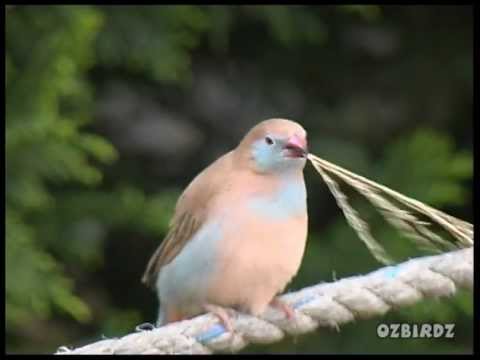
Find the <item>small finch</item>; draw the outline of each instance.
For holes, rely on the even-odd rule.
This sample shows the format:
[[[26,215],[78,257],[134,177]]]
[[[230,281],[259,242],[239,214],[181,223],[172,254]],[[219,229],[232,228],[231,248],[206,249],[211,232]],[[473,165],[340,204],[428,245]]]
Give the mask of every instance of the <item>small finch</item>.
[[[232,331],[231,321],[225,308],[229,307],[258,316],[270,305],[281,308],[289,318],[294,314],[293,309],[276,298],[296,274],[299,269],[306,244],[308,219],[305,184],[303,174],[307,153],[306,131],[297,123],[284,119],[271,119],[259,123],[248,132],[236,148],[220,157],[195,177],[178,199],[168,233],[150,260],[142,279],[144,283],[156,289],[160,303],[158,325],[189,318],[205,312],[211,312],[217,315],[227,330]]]

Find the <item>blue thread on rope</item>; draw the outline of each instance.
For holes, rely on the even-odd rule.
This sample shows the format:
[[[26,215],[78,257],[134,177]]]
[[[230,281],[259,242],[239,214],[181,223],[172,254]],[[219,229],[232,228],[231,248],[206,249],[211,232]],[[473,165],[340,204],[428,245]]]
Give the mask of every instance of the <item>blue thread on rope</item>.
[[[216,324],[204,333],[196,337],[196,341],[204,343],[207,342],[221,335],[226,332],[226,329],[220,324]]]
[[[386,267],[383,271],[384,275],[389,278],[395,278],[398,274],[400,270],[398,266],[388,266],[390,267]]]
[[[292,306],[293,308],[297,308],[302,306],[311,301],[314,299],[314,296],[309,296],[307,297],[299,300],[295,302]]]

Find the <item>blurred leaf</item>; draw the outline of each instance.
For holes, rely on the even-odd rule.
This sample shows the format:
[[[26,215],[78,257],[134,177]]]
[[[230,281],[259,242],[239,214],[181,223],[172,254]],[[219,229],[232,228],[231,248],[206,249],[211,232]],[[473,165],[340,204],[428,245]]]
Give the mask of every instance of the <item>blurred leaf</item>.
[[[103,335],[110,337],[117,336],[122,336],[127,333],[131,333],[135,328],[138,325],[142,322],[141,317],[138,311],[134,310],[128,310],[110,309],[107,316],[106,320],[103,322],[101,331]]]
[[[470,153],[462,152],[455,152],[451,139],[447,135],[426,129],[419,129],[408,138],[401,139],[386,150],[383,170],[379,177],[380,182],[401,192],[435,207],[441,207],[447,205],[456,205],[464,203],[468,195],[465,191],[461,182],[470,178],[473,172],[473,159]]]
[[[339,5],[338,8],[343,11],[350,13],[357,14],[361,16],[366,20],[371,21],[376,20],[381,16],[382,12],[380,6],[376,5]]]
[[[113,67],[122,67],[155,80],[183,84],[190,78],[190,51],[198,44],[199,36],[209,28],[209,19],[204,8],[191,6],[164,6],[160,7],[142,6],[131,7],[127,12],[123,6],[110,6],[103,9],[105,16],[105,26],[98,39],[97,48],[100,63]]]
[[[86,303],[74,294],[74,283],[65,272],[62,260],[56,257],[47,239],[38,236],[48,229],[60,229],[60,222],[44,223],[39,221],[63,200],[52,188],[53,184],[97,184],[101,178],[101,172],[89,163],[90,155],[98,160],[109,161],[114,159],[114,149],[98,136],[86,135],[82,129],[91,95],[83,74],[93,61],[92,43],[101,25],[101,16],[97,11],[89,7],[46,6],[41,8],[30,6],[20,6],[13,9],[7,16],[6,31],[7,68],[9,79],[6,85],[6,157],[7,161],[6,186],[6,296],[7,329],[12,332],[21,329],[30,318],[50,318],[54,312],[66,313],[78,321],[85,322],[91,319],[90,311]]]

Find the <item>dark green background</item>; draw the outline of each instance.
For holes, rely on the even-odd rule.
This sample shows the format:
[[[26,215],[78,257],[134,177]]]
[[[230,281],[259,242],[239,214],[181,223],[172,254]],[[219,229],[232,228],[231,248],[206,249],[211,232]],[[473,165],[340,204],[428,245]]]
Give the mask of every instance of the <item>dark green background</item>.
[[[235,145],[252,125],[266,118],[284,117],[296,120],[308,130],[311,152],[465,220],[472,221],[473,9],[469,6],[231,6],[170,6],[166,7],[112,6],[6,6],[6,341],[8,353],[50,353],[61,345],[79,346],[101,338],[125,335],[141,322],[156,320],[157,296],[138,282],[147,260],[163,237],[178,194],[201,169]],[[249,347],[245,352],[318,353],[468,353],[472,351],[473,293],[466,291],[450,299],[432,300],[390,313],[386,317],[347,324],[338,332],[320,328],[316,333],[268,346]],[[310,233],[304,263],[291,289],[373,270],[380,267],[347,224],[319,175],[309,165],[305,171],[309,198]],[[455,339],[383,340],[375,336],[378,322],[455,322]],[[361,198],[345,188],[355,207],[371,225],[375,236],[398,261],[425,254],[391,229]]]

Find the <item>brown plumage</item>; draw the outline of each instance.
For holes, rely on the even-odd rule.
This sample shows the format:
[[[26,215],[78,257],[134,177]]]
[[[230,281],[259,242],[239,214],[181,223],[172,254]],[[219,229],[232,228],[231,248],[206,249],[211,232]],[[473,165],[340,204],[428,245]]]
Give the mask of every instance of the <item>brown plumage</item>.
[[[221,307],[234,307],[256,314],[260,313],[288,283],[298,270],[303,254],[307,231],[306,196],[302,170],[305,164],[306,144],[306,132],[299,124],[283,119],[271,119],[258,124],[245,136],[236,148],[219,158],[194,178],[179,198],[167,235],[148,263],[142,281],[149,286],[156,286],[161,304],[159,323],[174,321],[206,311],[214,311],[226,326],[230,327],[227,315]]]

